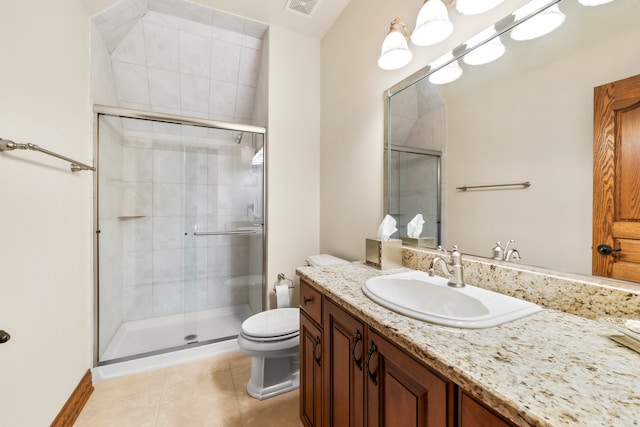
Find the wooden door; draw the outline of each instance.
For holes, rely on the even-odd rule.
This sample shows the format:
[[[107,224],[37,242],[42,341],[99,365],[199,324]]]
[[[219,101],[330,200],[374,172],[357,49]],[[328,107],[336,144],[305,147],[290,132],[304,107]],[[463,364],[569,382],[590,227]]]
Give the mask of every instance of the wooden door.
[[[594,136],[593,221],[592,273],[596,275],[631,281],[640,282],[640,75],[599,86],[594,89]]]
[[[384,426],[389,427],[401,426],[424,427],[445,427],[453,425],[453,404],[454,384],[438,376],[377,333],[369,328],[368,337],[368,350],[365,362],[365,370],[367,386],[367,426],[372,427]]]
[[[364,395],[363,350],[364,326],[361,322],[350,315],[337,306],[325,300],[323,311],[324,353],[323,358],[325,362],[324,369],[324,398],[323,405],[325,425],[337,427],[364,427]]]

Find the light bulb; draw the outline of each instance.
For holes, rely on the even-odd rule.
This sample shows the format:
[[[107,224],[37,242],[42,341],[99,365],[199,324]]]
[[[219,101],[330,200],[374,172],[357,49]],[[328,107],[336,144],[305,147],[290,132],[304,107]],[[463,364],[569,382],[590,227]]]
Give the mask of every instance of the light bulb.
[[[412,58],[412,52],[409,50],[406,38],[406,26],[401,20],[395,19],[391,24],[389,32],[382,43],[381,54],[378,60],[378,66],[384,70],[393,70],[401,68],[408,64]]]
[[[560,26],[565,21],[565,17],[556,3],[543,11],[520,23],[512,29],[510,35],[512,39],[520,41],[529,40],[543,36],[551,32]],[[548,4],[550,0],[533,0],[516,11],[514,15],[516,21],[523,19],[532,13]]]
[[[448,53],[439,58],[430,65],[431,69],[436,69],[438,70],[429,75],[428,79],[430,83],[437,85],[449,83],[458,79],[463,73],[463,71],[460,67],[457,60],[451,62],[442,68],[438,68],[454,59],[452,52],[448,52]]]
[[[500,37],[496,37],[481,45],[479,45],[497,34],[494,27],[489,27],[470,39],[465,44],[466,49],[474,49],[464,55],[463,60],[466,64],[473,65],[479,65],[491,62],[497,59],[503,55],[506,49],[502,43]]]
[[[441,0],[427,0],[420,10],[416,21],[416,25],[411,37],[412,43],[418,46],[426,46],[433,45],[447,38],[453,32],[453,25],[448,16],[448,12],[447,8]]]
[[[584,6],[598,6],[603,5],[609,3],[610,3],[614,0],[578,0],[579,3]]]
[[[490,10],[501,4],[505,0],[456,0],[456,8],[459,13],[463,15],[471,15],[480,14]]]

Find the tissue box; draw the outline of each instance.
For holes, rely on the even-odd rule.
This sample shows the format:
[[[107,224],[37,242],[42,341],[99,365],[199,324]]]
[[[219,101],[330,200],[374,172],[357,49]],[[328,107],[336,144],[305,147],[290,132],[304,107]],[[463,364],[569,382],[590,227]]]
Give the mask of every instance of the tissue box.
[[[389,269],[402,267],[402,240],[398,239],[390,239],[387,241],[382,241],[376,238],[366,238],[366,264],[381,269]]]
[[[401,240],[403,244],[411,245],[415,246],[431,248],[435,249],[437,245],[434,237],[425,237],[413,238],[406,236],[401,236]]]

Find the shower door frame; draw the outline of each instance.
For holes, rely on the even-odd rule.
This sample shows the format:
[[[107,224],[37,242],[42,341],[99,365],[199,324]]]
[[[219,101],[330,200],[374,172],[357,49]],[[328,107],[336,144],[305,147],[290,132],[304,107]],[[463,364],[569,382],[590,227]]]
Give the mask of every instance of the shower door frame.
[[[93,134],[94,162],[98,173],[93,174],[94,178],[93,187],[93,215],[94,219],[93,234],[93,261],[94,265],[93,298],[93,368],[103,365],[99,362],[99,255],[99,245],[98,238],[100,233],[99,224],[99,152],[98,148],[99,126],[99,119],[101,115],[124,118],[145,120],[225,130],[241,132],[247,132],[263,135],[263,193],[262,214],[263,222],[262,233],[263,237],[262,242],[262,311],[266,308],[265,298],[266,280],[268,276],[267,267],[268,211],[267,188],[268,180],[267,165],[268,153],[266,128],[259,126],[173,115],[104,105],[94,104],[93,109]],[[142,357],[154,354],[177,350],[188,347],[185,346],[168,350],[160,350],[146,354]],[[136,356],[122,359],[135,359],[141,356]]]

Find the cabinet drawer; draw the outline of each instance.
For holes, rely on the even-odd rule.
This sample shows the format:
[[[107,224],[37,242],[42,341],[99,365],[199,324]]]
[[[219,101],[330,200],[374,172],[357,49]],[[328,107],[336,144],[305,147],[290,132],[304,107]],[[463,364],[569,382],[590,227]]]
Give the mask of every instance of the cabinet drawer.
[[[322,304],[322,300],[320,292],[316,290],[303,280],[300,280],[300,308],[304,311],[315,321],[320,325],[322,324],[322,317],[321,312]]]

